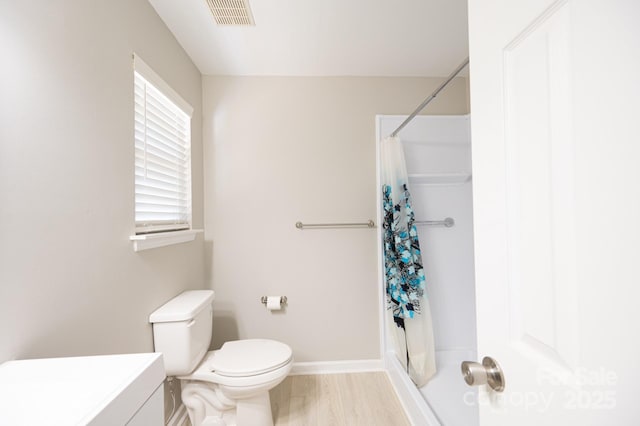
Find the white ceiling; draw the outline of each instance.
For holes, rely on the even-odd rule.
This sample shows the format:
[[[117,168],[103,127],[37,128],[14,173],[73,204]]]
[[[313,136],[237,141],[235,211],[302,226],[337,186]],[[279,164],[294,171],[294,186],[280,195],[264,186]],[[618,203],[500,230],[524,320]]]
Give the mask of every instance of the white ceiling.
[[[205,0],[148,0],[204,75],[276,75],[299,76],[446,76],[468,56],[468,44],[466,0],[250,0],[256,25],[252,27],[217,26]]]

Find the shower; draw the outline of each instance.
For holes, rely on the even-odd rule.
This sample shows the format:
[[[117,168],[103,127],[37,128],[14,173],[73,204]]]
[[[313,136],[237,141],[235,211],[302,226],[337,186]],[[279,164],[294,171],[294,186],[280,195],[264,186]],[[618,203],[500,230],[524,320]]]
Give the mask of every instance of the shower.
[[[466,401],[474,402],[477,390],[466,386],[460,375],[460,362],[476,358],[476,338],[471,159],[469,115],[453,116],[417,116],[401,131],[400,137],[406,160],[406,165],[426,279],[426,291],[431,309],[435,347],[436,373],[426,384],[418,388],[410,379],[399,361],[391,337],[393,324],[389,324],[384,295],[384,271],[381,272],[380,286],[381,290],[380,308],[385,319],[381,325],[385,364],[396,387],[407,407],[410,417],[431,424],[453,425],[462,424],[471,426],[479,424],[477,406]],[[399,116],[377,116],[377,127],[379,140],[393,131],[405,117]],[[382,266],[382,253],[379,257]]]

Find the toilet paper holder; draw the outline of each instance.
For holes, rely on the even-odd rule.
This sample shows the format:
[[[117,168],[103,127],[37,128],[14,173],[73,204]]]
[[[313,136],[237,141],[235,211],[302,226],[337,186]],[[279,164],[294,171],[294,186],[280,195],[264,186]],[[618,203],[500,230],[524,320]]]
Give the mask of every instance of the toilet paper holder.
[[[260,299],[261,303],[265,305],[266,306],[268,298],[268,296],[262,296]],[[281,296],[280,299],[280,304],[286,304],[287,302],[287,297],[285,296]]]

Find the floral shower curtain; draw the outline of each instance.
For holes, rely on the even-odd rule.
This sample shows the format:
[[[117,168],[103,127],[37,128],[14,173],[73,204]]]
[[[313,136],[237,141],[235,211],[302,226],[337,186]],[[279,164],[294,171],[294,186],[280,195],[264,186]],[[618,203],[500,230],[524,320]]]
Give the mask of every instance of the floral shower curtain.
[[[434,343],[430,309],[426,291],[425,278],[417,232],[414,222],[414,214],[412,209],[406,167],[402,145],[398,137],[388,137],[381,142],[382,170],[383,231],[386,294],[389,331],[394,340],[398,358],[415,384],[420,388],[436,373]]]

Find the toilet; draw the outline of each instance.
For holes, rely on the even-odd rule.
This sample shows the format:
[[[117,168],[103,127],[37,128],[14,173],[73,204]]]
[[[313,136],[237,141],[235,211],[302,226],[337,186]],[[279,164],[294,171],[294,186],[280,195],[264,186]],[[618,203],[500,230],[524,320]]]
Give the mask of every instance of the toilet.
[[[182,392],[181,396],[193,426],[273,426],[269,394],[269,390],[283,381],[291,369],[293,360],[291,347],[283,343],[266,339],[248,339],[225,342],[219,350],[208,351],[212,336],[212,321],[214,292],[210,290],[197,290],[183,292],[152,313],[148,319],[153,326],[154,350],[163,354],[166,375],[176,377],[181,380]]]

